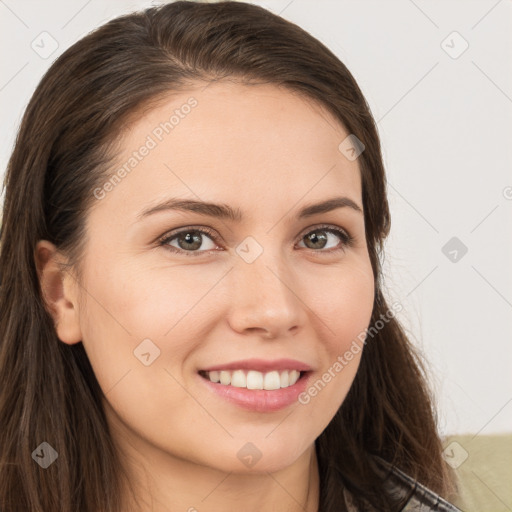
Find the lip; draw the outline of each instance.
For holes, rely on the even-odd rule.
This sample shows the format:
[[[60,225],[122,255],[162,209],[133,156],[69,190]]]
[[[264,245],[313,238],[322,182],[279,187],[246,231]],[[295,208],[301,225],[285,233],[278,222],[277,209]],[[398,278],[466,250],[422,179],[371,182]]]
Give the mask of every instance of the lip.
[[[198,377],[210,392],[212,392],[226,401],[238,407],[249,411],[263,413],[269,413],[281,410],[293,404],[298,402],[299,395],[304,392],[312,375],[311,370],[303,373],[294,385],[276,390],[251,390],[246,388],[242,388],[211,382],[209,379],[198,374]],[[239,365],[235,369],[242,369]],[[228,369],[225,365],[222,369]],[[256,369],[252,365],[251,369]],[[215,371],[213,370],[204,370],[207,371]]]
[[[234,370],[242,369],[259,371],[263,373],[272,371],[297,370],[301,372],[307,372],[311,371],[311,367],[304,363],[296,360],[284,358],[270,361],[270,360],[257,359],[253,358],[253,359],[240,360],[229,363],[216,365],[201,369],[203,371],[211,371]]]

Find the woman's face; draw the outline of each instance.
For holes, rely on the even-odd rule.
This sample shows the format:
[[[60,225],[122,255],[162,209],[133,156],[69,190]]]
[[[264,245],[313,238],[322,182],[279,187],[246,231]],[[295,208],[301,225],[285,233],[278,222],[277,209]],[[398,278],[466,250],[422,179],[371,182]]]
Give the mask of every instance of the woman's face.
[[[142,453],[181,459],[228,472],[276,471],[292,464],[314,443],[342,403],[355,377],[362,352],[352,350],[353,358],[340,366],[336,365],[368,325],[373,307],[374,283],[365,236],[360,173],[357,160],[338,149],[349,133],[323,109],[285,90],[269,85],[249,86],[222,82],[175,96],[139,117],[122,139],[121,150],[112,169],[117,176],[94,191],[95,203],[87,218],[88,239],[83,269],[83,300],[75,301],[77,329],[105,397],[107,415],[119,438]],[[343,196],[346,205],[309,211],[304,209]],[[72,341],[62,323],[59,337],[67,343]],[[315,392],[307,391],[320,379]],[[346,244],[343,232],[354,240]],[[181,200],[182,208],[170,207]]]

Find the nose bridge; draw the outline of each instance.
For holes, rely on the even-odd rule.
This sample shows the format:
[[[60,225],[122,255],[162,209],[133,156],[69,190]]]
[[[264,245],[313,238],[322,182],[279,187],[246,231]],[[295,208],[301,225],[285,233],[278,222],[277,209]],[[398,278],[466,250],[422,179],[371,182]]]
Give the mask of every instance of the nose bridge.
[[[232,296],[231,319],[233,327],[238,330],[261,328],[277,336],[285,336],[286,332],[300,324],[302,316],[301,302],[293,291],[292,274],[279,247],[272,248],[268,246],[264,247],[253,239],[248,238],[237,247],[238,257],[235,261],[235,267],[231,275],[233,295]]]

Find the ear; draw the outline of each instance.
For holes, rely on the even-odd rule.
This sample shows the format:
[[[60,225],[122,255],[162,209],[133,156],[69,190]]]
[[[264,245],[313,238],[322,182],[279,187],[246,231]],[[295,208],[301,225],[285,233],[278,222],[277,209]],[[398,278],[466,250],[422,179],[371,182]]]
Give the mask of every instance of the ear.
[[[34,257],[45,306],[53,319],[58,338],[65,343],[70,345],[80,342],[82,338],[79,320],[77,285],[75,278],[67,271],[63,270],[60,265],[66,261],[54,245],[46,240],[39,240],[36,245]]]

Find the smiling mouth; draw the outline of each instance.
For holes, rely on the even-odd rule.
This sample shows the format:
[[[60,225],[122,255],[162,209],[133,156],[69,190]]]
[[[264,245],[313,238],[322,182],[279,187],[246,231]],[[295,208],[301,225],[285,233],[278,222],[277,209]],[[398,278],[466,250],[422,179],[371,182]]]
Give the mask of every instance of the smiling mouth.
[[[200,370],[198,374],[211,382],[227,386],[257,390],[276,390],[292,386],[308,372],[304,371],[292,370],[261,372],[253,370],[246,370],[241,369],[237,370],[231,370],[209,371]]]

